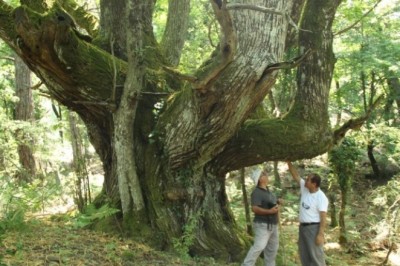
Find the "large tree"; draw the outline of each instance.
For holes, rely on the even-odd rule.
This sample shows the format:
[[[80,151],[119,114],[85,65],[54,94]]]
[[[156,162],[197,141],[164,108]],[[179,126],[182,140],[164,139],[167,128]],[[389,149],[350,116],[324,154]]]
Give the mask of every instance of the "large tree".
[[[330,126],[328,116],[328,98],[335,58],[332,49],[332,23],[341,0],[312,0],[304,1],[284,0],[208,1],[220,26],[220,39],[217,48],[194,73],[184,73],[177,71],[188,25],[190,0],[170,0],[166,29],[160,43],[154,38],[152,16],[155,9],[155,0],[132,0],[100,1],[100,28],[96,29],[94,18],[71,0],[67,1],[24,1],[21,6],[15,8],[0,0],[0,36],[25,62],[34,73],[46,84],[51,97],[79,114],[87,127],[91,141],[102,161],[105,173],[104,189],[96,204],[110,202],[121,208],[124,228],[134,236],[145,238],[162,248],[168,248],[189,231],[195,237],[189,242],[191,254],[212,256],[233,260],[242,257],[245,242],[234,221],[225,192],[224,177],[227,172],[271,160],[293,160],[312,157],[327,152],[351,125],[334,134]],[[297,92],[291,109],[284,118],[250,120],[249,116],[273,88],[279,69],[297,66]],[[287,48],[299,50],[299,58],[284,63],[283,56]]]

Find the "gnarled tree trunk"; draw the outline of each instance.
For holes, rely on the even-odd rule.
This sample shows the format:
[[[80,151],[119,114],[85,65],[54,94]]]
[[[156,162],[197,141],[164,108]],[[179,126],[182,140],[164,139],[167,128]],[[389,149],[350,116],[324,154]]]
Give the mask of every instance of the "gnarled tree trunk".
[[[61,8],[64,0],[42,15],[25,6],[13,9],[0,0],[0,37],[10,45],[46,84],[52,97],[78,113],[87,126],[91,142],[102,160],[105,172],[104,192],[97,203],[107,200],[121,207],[125,227],[135,236],[145,237],[162,248],[171,248],[175,245],[186,245],[193,255],[210,255],[228,260],[237,260],[243,255],[246,242],[239,231],[229,208],[224,177],[226,172],[266,161],[292,160],[313,157],[329,150],[335,141],[329,124],[327,104],[334,62],[331,27],[339,0],[320,1],[312,0],[306,2],[300,26],[299,47],[301,56],[310,50],[311,54],[305,58],[298,71],[298,86],[294,105],[285,118],[247,121],[249,116],[274,85],[278,70],[291,63],[281,62],[285,51],[289,20],[286,15],[292,13],[294,0],[210,1],[221,31],[219,46],[203,65],[193,74],[181,73],[171,68],[179,62],[180,48],[169,53],[171,42],[165,35],[161,48],[154,38],[152,27],[152,14],[154,10],[154,0],[120,0],[116,2],[101,1],[101,28],[99,32],[93,31],[93,41],[77,32],[75,23],[85,28],[84,20],[74,8]],[[169,14],[182,14],[182,21],[186,20],[188,2],[181,5],[173,5],[171,0],[170,8],[180,9]],[[122,15],[116,10],[126,10]]]

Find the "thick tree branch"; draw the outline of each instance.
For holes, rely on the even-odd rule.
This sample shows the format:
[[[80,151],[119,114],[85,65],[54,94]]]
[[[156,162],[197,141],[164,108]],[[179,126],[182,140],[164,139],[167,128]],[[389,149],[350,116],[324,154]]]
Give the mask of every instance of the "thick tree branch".
[[[171,74],[180,79],[188,81],[192,83],[194,83],[198,80],[197,77],[189,75],[184,74],[175,69],[165,66],[163,66],[163,69],[167,72]]]
[[[326,152],[333,146],[333,134],[328,124],[324,125],[317,125],[311,122],[303,121],[289,117],[281,119],[268,119],[250,120],[246,122],[227,144],[222,152],[210,163],[210,167],[224,173],[244,167],[262,163],[266,161],[284,161],[289,160],[293,161],[298,159],[311,158]]]
[[[98,22],[97,18],[88,12],[87,13],[87,8],[86,4],[82,6],[78,5],[75,1],[69,0],[63,0],[59,2],[61,2],[61,6],[70,14],[71,14],[75,21],[78,26],[86,30],[89,35],[93,38],[96,37],[97,33]]]
[[[166,27],[162,38],[161,45],[161,49],[163,54],[167,61],[170,65],[175,67],[179,64],[183,47],[186,40],[187,31],[189,24],[190,0],[168,0],[168,14]]]
[[[82,40],[75,33],[72,22],[68,16],[64,18],[57,8],[53,11],[44,16],[38,14],[25,7],[20,7],[15,10],[16,24],[16,28],[20,37],[18,42],[22,57],[35,72],[40,72],[45,73],[50,76],[66,89],[62,95],[57,96],[58,100],[64,100],[70,96],[75,102],[84,99],[87,101],[108,101],[110,97],[110,90],[112,87],[112,79],[93,79],[91,75],[106,75],[113,76],[114,70],[113,66],[114,62],[118,73],[117,84],[122,84],[126,70],[126,63],[113,57]],[[37,22],[39,18],[42,24],[42,28],[38,28]],[[68,94],[68,88],[72,89]]]
[[[225,2],[218,5],[213,2],[213,7],[220,23],[226,26],[228,33],[231,29],[233,34],[223,34],[223,36],[230,36],[235,42],[236,52],[227,51],[233,58],[226,61],[222,50],[215,51],[212,58],[201,67],[196,75],[205,86],[203,89],[188,84],[182,91],[171,96],[167,104],[165,113],[160,118],[156,129],[163,137],[164,150],[168,159],[168,166],[174,170],[189,167],[189,162],[198,165],[203,165],[216,155],[221,152],[224,146],[256,106],[260,103],[274,83],[277,71],[267,75],[261,84],[256,84],[266,67],[277,63],[282,58],[288,22],[283,16],[258,12],[244,17],[241,11],[230,12],[225,9]],[[293,1],[286,1],[275,0],[270,3],[275,9],[288,11],[292,9]],[[226,42],[226,38],[220,41],[220,49]],[[229,13],[233,18],[228,17],[229,21],[224,20]],[[223,32],[225,27],[221,26]],[[198,90],[191,90],[193,87]]]
[[[236,52],[237,40],[236,34],[233,25],[231,16],[228,11],[226,7],[227,4],[225,0],[222,1],[221,5],[217,4],[214,0],[211,0],[212,5],[217,19],[221,27],[222,33],[222,38],[220,44],[220,49],[216,56],[212,59],[211,63],[205,66],[198,74],[198,80],[195,85],[196,89],[204,93],[207,85],[210,81],[216,79],[220,73],[224,70],[233,59]]]

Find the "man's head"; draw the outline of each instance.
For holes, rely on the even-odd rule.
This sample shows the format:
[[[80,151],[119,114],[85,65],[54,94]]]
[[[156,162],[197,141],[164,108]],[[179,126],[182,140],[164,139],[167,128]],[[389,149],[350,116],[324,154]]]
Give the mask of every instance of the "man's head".
[[[307,188],[311,191],[320,187],[321,179],[321,178],[318,174],[314,173],[310,173],[312,174],[307,175],[305,186]]]
[[[266,171],[263,171],[259,169],[257,169],[252,172],[252,178],[256,186],[266,186],[266,185],[268,182],[268,177]]]

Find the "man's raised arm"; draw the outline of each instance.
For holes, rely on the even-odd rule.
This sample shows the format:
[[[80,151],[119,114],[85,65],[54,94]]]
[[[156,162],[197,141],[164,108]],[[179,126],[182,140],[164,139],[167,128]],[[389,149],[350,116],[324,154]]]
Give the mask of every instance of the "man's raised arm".
[[[288,162],[287,160],[287,163],[289,171],[291,174],[294,180],[300,185],[300,177],[297,170],[296,169],[289,160]]]

